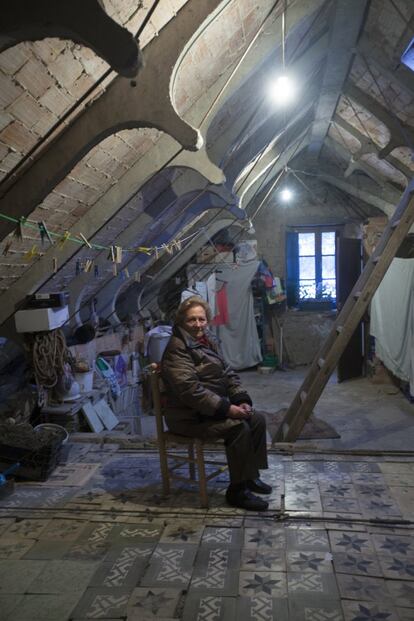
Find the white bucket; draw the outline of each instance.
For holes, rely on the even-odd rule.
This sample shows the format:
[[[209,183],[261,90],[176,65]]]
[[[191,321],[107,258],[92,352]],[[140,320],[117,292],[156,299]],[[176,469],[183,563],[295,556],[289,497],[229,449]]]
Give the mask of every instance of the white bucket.
[[[93,382],[94,370],[83,373],[74,373],[74,377],[76,381],[79,385],[80,391],[82,393],[87,393],[92,391],[93,387]]]

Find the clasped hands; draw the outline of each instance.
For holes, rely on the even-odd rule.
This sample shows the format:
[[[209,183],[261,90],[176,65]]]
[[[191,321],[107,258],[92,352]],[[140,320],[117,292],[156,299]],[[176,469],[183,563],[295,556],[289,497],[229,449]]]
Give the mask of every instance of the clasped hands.
[[[238,405],[231,405],[228,413],[228,417],[234,419],[249,419],[253,414],[253,407],[246,403]]]

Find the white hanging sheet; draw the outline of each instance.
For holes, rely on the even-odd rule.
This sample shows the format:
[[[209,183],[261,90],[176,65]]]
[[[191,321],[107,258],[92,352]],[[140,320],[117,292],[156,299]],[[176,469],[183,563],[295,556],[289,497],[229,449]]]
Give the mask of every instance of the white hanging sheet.
[[[261,349],[254,316],[253,299],[251,288],[251,282],[257,270],[259,262],[255,260],[234,267],[234,264],[219,264],[219,278],[227,283],[228,308],[229,320],[228,325],[220,325],[217,329],[218,337],[221,343],[222,352],[226,361],[232,368],[237,370],[249,368],[258,364],[262,361]]]
[[[414,263],[414,259],[394,259],[384,277],[371,302],[371,314],[370,333],[376,338],[376,355],[392,373],[401,379],[410,382],[410,392],[414,396]]]

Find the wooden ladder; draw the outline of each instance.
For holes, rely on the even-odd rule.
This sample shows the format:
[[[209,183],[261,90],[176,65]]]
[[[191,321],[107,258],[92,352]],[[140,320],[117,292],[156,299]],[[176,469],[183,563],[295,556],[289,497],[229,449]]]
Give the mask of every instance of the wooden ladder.
[[[282,422],[272,442],[291,442],[296,440],[307,420],[310,416],[341,356],[364,314],[376,290],[384,276],[391,262],[414,222],[414,181],[412,179],[376,247],[345,303],[338,315],[331,331],[313,362],[307,375],[286,413]]]

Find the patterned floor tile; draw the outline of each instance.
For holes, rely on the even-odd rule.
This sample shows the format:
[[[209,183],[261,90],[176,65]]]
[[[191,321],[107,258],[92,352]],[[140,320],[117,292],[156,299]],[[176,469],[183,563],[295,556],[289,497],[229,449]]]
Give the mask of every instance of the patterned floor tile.
[[[403,536],[390,533],[386,535],[374,534],[372,536],[373,542],[378,554],[384,556],[389,555],[393,557],[404,559],[414,558],[414,544],[412,536]]]
[[[127,606],[133,589],[111,589],[99,588],[88,588],[85,592],[72,613],[71,617],[101,619],[107,619],[107,617],[119,618],[126,617],[127,611]]]
[[[217,547],[204,546],[199,549],[190,585],[190,592],[205,592],[212,595],[235,596],[238,590],[238,572],[240,564],[240,550],[233,548],[221,546]]]
[[[296,621],[344,621],[344,618],[340,601],[332,600],[324,600],[318,603],[313,600],[299,599],[289,599],[289,619]]]
[[[379,603],[363,601],[355,602],[345,600],[342,602],[344,613],[345,621],[400,621],[398,614],[393,606],[386,603],[379,602]]]
[[[61,559],[67,554],[72,544],[67,541],[49,541],[39,540],[31,546],[24,556],[25,559],[38,560],[44,560]]]
[[[397,607],[396,610],[398,615],[399,621],[413,621],[414,617],[413,611],[412,609],[404,608]]]
[[[323,510],[332,512],[337,511],[343,513],[360,513],[360,508],[358,500],[348,497],[337,497],[328,493],[326,496],[322,495],[321,499]]]
[[[41,540],[75,541],[78,539],[87,526],[87,522],[82,521],[58,519],[54,519],[49,522],[47,529],[41,534]]]
[[[160,619],[165,620],[165,618],[173,618],[179,601],[182,596],[182,591],[175,589],[151,588],[135,588],[129,600],[127,608],[128,621],[143,621]]]
[[[236,614],[237,609],[236,605],[237,601],[235,597],[224,597],[215,595],[195,594],[190,593],[186,598],[182,620],[183,621],[213,621],[225,620],[226,621],[238,621],[241,617]]]
[[[287,598],[287,588],[286,573],[267,571],[255,572],[241,571],[239,579],[239,595],[242,596],[254,597],[258,595],[265,596],[272,598]]]
[[[46,595],[32,594],[26,594],[22,596],[18,604],[14,608],[8,621],[42,621],[60,621],[68,619],[72,610],[76,605],[81,595],[80,593],[67,593],[63,594],[50,594]]]
[[[321,599],[339,599],[339,595],[334,575],[326,573],[294,572],[288,572],[287,576],[288,592],[289,597],[293,599],[301,598],[305,597],[309,600],[314,598],[318,601]]]
[[[383,471],[379,464],[374,462],[366,461],[360,461],[356,462],[349,462],[349,471],[353,473],[380,473]]]
[[[245,528],[244,539],[244,548],[250,548],[282,549],[286,549],[286,534],[284,528],[270,528],[266,526],[262,528]]]
[[[348,599],[362,601],[389,601],[392,599],[391,595],[391,591],[387,588],[387,584],[385,580],[381,578],[377,578],[358,575],[359,576],[337,573],[337,580],[341,597],[344,599]]]
[[[32,583],[45,567],[45,561],[23,560],[2,560],[0,563],[0,589],[2,594],[8,594],[25,593]]]
[[[16,524],[16,521],[13,516],[12,518],[6,517],[0,517],[0,535],[3,535],[9,528],[15,524]]]
[[[342,531],[344,530],[356,532],[366,532],[367,530],[366,525],[362,521],[362,515],[358,513],[359,514],[350,514],[342,515],[339,513],[334,513],[324,512],[324,517],[327,521],[325,523],[325,528],[329,531],[339,530]],[[339,521],[334,521],[337,519]]]
[[[36,543],[36,540],[32,539],[24,539],[15,537],[13,538],[9,538],[3,537],[0,542],[0,559],[19,559],[26,555],[33,547]]]
[[[369,553],[374,554],[375,550],[369,534],[363,533],[357,533],[345,531],[330,531],[329,536],[332,551],[352,553],[356,552],[361,553]]]
[[[389,555],[385,556],[377,555],[385,578],[410,580],[414,581],[414,557],[406,558]]]
[[[201,541],[201,545],[213,545],[217,546],[219,544],[225,546],[240,547],[242,543],[243,533],[242,529],[238,528],[214,527],[207,526],[204,530]]]
[[[149,567],[141,581],[139,586],[156,587],[185,588],[189,584],[192,572],[192,567],[197,550],[196,546],[186,544],[178,545],[158,544],[152,555]]]
[[[160,542],[165,543],[184,543],[199,544],[204,528],[203,522],[200,522],[187,520],[182,522],[176,521],[175,523],[169,524],[164,528]]]
[[[386,583],[388,590],[396,603],[400,606],[413,608],[412,612],[411,610],[414,620],[414,585],[411,581],[386,580]]]
[[[154,542],[158,541],[163,530],[163,526],[159,524],[149,523],[141,523],[143,524],[115,526],[115,527],[109,536],[109,540],[113,541],[115,537],[119,537],[120,541],[137,543],[142,542]]]
[[[362,513],[366,518],[373,519],[396,518],[402,518],[403,516],[399,505],[391,498],[386,497],[381,499],[360,499],[360,505]]]
[[[273,551],[269,550],[264,550],[256,548],[246,548],[242,550],[240,569],[247,571],[286,571],[286,562],[285,551],[282,549]]]
[[[325,530],[295,529],[286,528],[287,548],[289,550],[303,551],[310,550],[315,551],[319,550],[324,551],[329,550],[329,543],[328,536]]]
[[[125,558],[129,556],[147,562],[151,556],[156,546],[152,543],[132,543],[121,545],[117,542],[115,542],[108,551],[104,559],[104,562],[117,562],[121,557]]]
[[[318,551],[307,551],[303,552],[299,551],[287,551],[287,567],[289,572],[311,572],[332,573],[333,570],[330,552]]]
[[[30,586],[30,593],[48,594],[59,593],[77,592],[81,593],[85,588],[97,568],[97,563],[56,560],[54,561],[49,561]]]
[[[296,511],[319,512],[322,510],[322,506],[321,501],[318,493],[317,495],[307,496],[300,494],[290,493],[292,494],[287,493],[285,497],[285,506],[287,511]]]
[[[376,485],[384,485],[385,483],[384,475],[380,473],[352,473],[351,477],[354,484],[360,484],[365,485],[369,484]]]
[[[327,482],[321,482],[321,480],[319,485],[321,494],[341,498],[356,498],[356,494],[353,484],[347,484],[341,481]]]
[[[333,561],[335,572],[378,577],[382,577],[383,575],[379,562],[376,556],[372,554],[362,554],[355,552],[351,553],[341,552],[337,552],[333,551]]]
[[[271,620],[284,621],[288,621],[288,603],[286,599],[273,598],[263,594],[259,594],[252,597],[247,597],[241,596],[237,602],[237,621],[267,621]],[[224,616],[222,621],[227,620]]]
[[[4,534],[4,537],[11,537],[26,538],[37,539],[42,533],[47,528],[49,528],[50,522],[49,520],[35,519],[25,519],[18,521],[14,521],[9,526]]]

